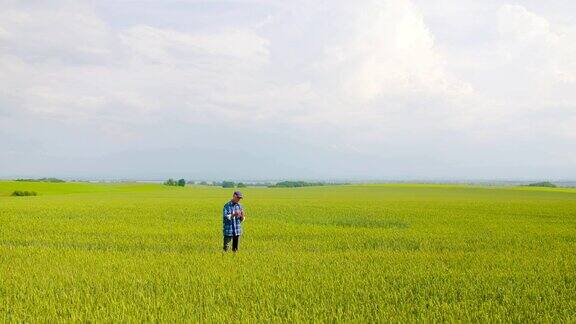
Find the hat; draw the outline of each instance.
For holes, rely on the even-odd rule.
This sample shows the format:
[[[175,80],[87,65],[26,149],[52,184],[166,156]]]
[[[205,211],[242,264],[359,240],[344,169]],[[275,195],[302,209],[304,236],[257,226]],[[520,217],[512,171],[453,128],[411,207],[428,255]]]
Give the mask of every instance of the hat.
[[[240,198],[243,198],[242,193],[240,191],[236,191],[235,190],[234,195]]]

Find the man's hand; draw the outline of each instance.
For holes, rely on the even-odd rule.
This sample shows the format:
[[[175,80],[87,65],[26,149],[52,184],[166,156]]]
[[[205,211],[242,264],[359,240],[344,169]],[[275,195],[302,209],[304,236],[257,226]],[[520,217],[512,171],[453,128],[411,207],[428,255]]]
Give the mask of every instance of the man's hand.
[[[234,212],[233,210],[232,216],[236,218],[240,218],[242,221],[244,218],[244,214],[242,210],[235,210]]]

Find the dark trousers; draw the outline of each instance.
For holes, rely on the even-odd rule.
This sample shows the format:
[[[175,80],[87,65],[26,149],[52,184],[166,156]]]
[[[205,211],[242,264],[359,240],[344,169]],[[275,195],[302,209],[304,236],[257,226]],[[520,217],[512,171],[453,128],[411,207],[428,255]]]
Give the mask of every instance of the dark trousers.
[[[226,251],[228,250],[230,243],[231,240],[232,242],[232,249],[235,253],[238,249],[239,241],[239,235],[235,235],[237,236],[224,236],[224,241],[223,250]]]

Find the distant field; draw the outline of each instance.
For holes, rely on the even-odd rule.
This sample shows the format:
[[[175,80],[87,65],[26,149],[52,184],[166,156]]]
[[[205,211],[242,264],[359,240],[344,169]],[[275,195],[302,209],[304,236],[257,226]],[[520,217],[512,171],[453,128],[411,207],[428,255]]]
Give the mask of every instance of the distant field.
[[[440,185],[360,185],[296,188],[243,188],[247,217],[238,255],[221,254],[222,205],[230,198],[232,190],[212,187],[170,187],[154,184],[109,184],[0,182],[0,321],[175,321],[186,319],[197,321],[381,321],[533,321],[576,322],[576,189],[492,188]],[[10,197],[13,190],[34,190],[40,195],[32,197]]]

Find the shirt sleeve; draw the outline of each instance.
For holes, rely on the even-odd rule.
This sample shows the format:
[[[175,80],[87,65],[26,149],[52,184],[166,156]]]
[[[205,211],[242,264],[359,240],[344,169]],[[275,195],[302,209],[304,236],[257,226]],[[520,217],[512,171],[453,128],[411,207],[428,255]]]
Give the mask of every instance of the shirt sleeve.
[[[227,205],[225,205],[223,209],[223,218],[229,220],[231,220],[232,216],[232,209]]]

